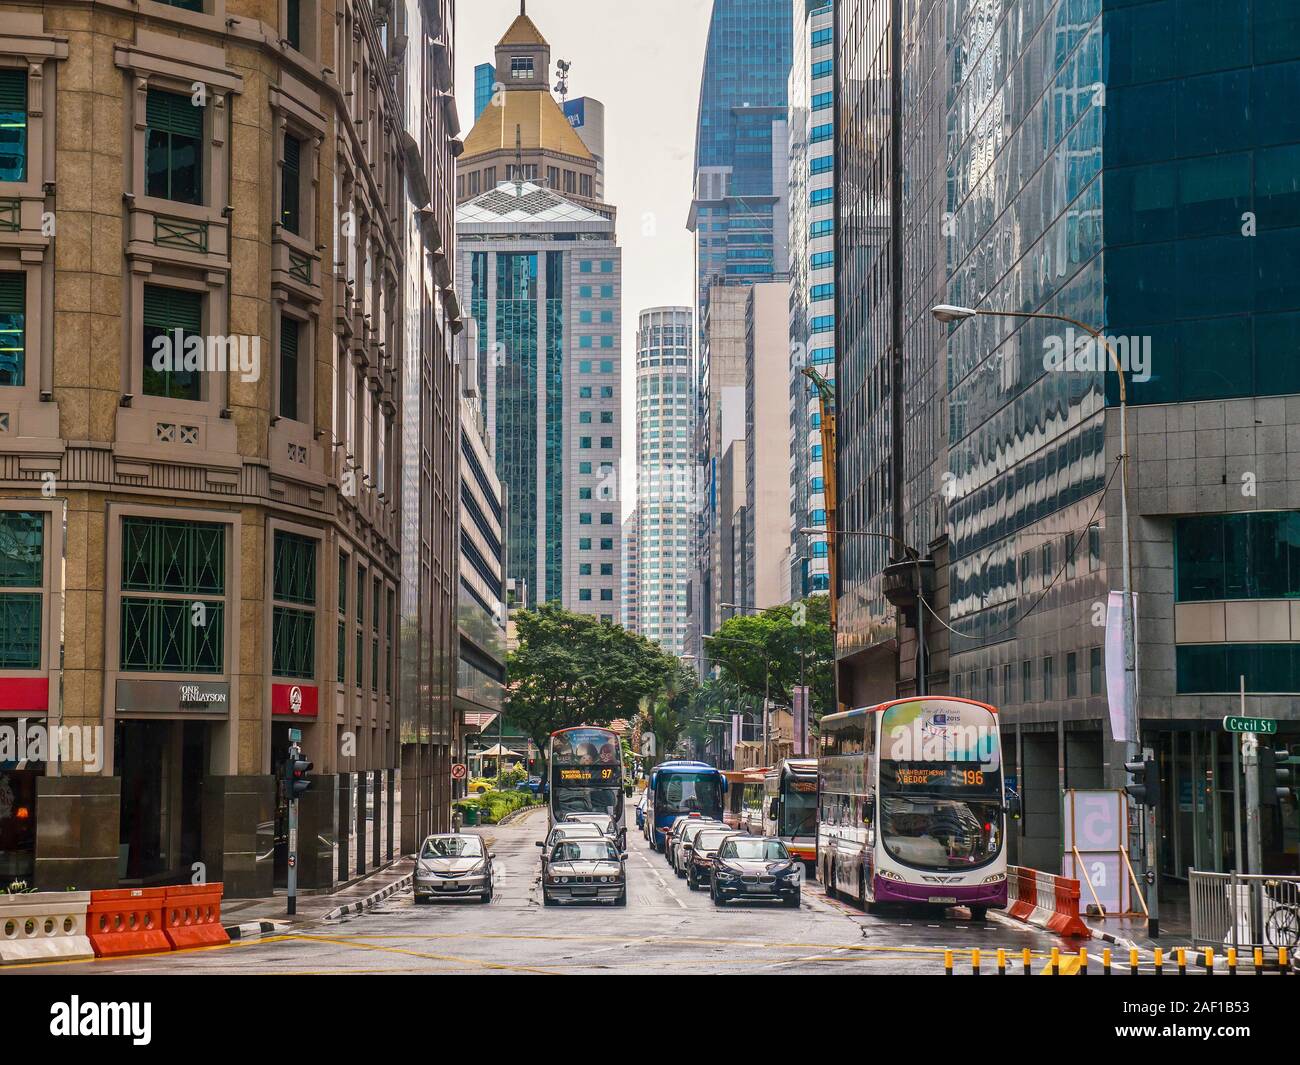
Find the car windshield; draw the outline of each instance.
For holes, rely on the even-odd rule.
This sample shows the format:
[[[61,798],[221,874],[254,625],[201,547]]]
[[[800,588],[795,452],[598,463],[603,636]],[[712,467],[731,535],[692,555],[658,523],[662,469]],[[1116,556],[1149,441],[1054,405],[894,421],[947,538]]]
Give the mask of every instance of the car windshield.
[[[600,839],[603,835],[597,826],[585,824],[568,824],[555,827],[551,836],[552,845],[566,839]]]
[[[731,833],[727,831],[702,831],[696,836],[693,846],[696,852],[710,851],[716,849],[723,840],[727,839]]]
[[[787,860],[790,854],[784,844],[778,841],[757,839],[737,839],[733,838],[726,841],[718,853],[720,858],[741,860],[770,861]]]
[[[612,844],[602,840],[566,840],[556,845],[551,857],[551,862],[592,861],[617,861],[620,856]]]
[[[481,838],[474,836],[458,836],[456,837],[434,837],[426,840],[421,853],[421,858],[427,859],[465,857],[481,857],[483,853]]]

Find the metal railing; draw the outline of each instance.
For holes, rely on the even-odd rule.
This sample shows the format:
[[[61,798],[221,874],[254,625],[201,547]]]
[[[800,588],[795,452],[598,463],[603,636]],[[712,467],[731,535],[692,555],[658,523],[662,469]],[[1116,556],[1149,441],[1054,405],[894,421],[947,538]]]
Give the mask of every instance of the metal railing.
[[[1250,947],[1284,947],[1292,951],[1300,946],[1300,876],[1245,875],[1195,871],[1189,872],[1192,933],[1193,943],[1215,946]]]

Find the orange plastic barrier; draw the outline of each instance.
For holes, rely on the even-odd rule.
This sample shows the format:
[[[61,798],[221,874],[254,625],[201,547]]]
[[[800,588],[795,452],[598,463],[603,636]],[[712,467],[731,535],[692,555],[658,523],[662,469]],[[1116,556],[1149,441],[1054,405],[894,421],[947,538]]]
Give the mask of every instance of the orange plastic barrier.
[[[174,886],[165,888],[164,914],[166,938],[173,949],[180,949],[229,943],[229,936],[221,922],[221,904],[223,884],[213,884]]]
[[[168,951],[172,948],[164,931],[163,912],[165,888],[146,888],[142,889],[117,889],[92,891],[87,913],[87,933],[96,957],[111,957]]]

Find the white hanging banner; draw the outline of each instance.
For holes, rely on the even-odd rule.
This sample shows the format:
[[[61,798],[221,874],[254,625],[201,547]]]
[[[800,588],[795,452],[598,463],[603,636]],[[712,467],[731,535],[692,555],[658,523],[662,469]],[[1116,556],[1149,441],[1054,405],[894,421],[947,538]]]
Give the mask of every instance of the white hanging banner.
[[[1127,682],[1125,667],[1123,616],[1125,605],[1124,593],[1120,591],[1109,591],[1107,603],[1105,639],[1105,666],[1108,707],[1113,740],[1123,743],[1137,738],[1129,736],[1125,697]]]
[[[801,685],[793,687],[793,757],[807,757],[810,753],[808,746],[809,723],[808,718],[809,688]]]

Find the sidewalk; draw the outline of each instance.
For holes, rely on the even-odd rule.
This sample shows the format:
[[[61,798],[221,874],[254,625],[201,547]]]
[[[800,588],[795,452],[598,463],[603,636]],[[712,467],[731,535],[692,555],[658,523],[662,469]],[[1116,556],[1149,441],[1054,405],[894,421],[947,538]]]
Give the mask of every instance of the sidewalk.
[[[411,876],[415,865],[413,857],[403,856],[389,865],[355,881],[335,893],[298,895],[295,916],[287,915],[287,897],[283,891],[269,898],[245,899],[225,899],[222,903],[222,923],[235,939],[234,928],[239,927],[243,938],[278,930],[301,927],[322,921],[326,915],[342,906],[359,903]],[[259,924],[272,924],[271,928],[258,931],[249,928]]]

